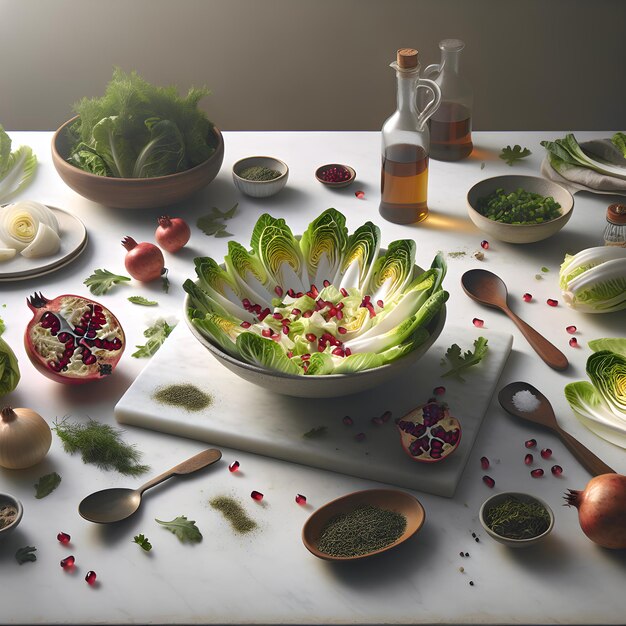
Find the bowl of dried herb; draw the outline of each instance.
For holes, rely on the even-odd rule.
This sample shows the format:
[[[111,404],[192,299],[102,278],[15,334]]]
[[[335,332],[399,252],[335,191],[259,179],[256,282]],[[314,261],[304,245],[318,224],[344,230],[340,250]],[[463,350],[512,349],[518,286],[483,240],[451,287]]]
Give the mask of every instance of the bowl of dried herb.
[[[6,493],[0,493],[0,538],[4,537],[13,531],[21,521],[23,513],[23,508],[21,503],[18,499],[11,495]]]
[[[502,544],[512,548],[527,547],[533,545],[545,538],[551,531],[554,525],[554,515],[547,503],[535,496],[529,494],[517,492],[504,492],[495,495],[486,500],[480,508],[479,519],[484,529],[493,539]]]
[[[285,187],[289,173],[289,169],[286,163],[279,159],[267,156],[251,156],[239,160],[233,165],[232,172],[234,184],[244,194],[252,197],[263,198],[275,195]]]

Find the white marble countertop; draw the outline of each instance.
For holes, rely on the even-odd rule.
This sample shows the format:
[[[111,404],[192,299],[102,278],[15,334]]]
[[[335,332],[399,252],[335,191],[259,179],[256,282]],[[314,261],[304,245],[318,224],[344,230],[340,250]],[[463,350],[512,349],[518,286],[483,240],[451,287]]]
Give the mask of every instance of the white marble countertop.
[[[126,522],[108,527],[91,524],[78,516],[77,504],[87,493],[111,486],[137,486],[143,481],[100,470],[64,452],[55,434],[49,456],[37,467],[20,471],[0,470],[0,490],[15,494],[24,504],[24,517],[17,531],[0,541],[0,623],[337,623],[575,623],[618,624],[626,619],[625,553],[601,549],[582,535],[575,510],[561,506],[564,490],[584,487],[590,477],[554,436],[508,417],[493,399],[454,499],[416,493],[426,510],[426,526],[409,544],[374,559],[337,565],[315,559],[299,539],[303,522],[316,507],[345,493],[381,484],[228,449],[215,467],[188,479],[173,479],[147,494],[142,509]],[[565,383],[585,378],[588,339],[624,335],[625,313],[592,316],[546,305],[546,298],[560,298],[556,275],[565,253],[601,244],[606,206],[616,198],[577,193],[573,217],[562,232],[542,243],[519,246],[491,241],[482,264],[471,256],[485,236],[468,220],[464,197],[470,185],[483,178],[506,173],[537,174],[544,151],[538,143],[561,132],[474,133],[476,150],[470,159],[457,163],[430,162],[429,219],[418,226],[397,226],[379,219],[379,133],[227,132],[224,165],[215,182],[191,201],[167,211],[193,222],[213,205],[225,210],[239,201],[239,211],[228,227],[238,240],[247,240],[257,216],[266,211],[285,217],[296,233],[321,211],[332,205],[345,214],[351,230],[370,218],[382,227],[383,245],[396,238],[415,237],[418,263],[429,263],[436,251],[468,253],[461,257],[448,256],[448,319],[471,329],[474,316],[484,319],[486,328],[513,333],[513,349],[497,388],[516,380],[527,381],[543,391],[552,403],[560,424],[620,473],[626,473],[625,451],[596,437],[576,420],[562,394]],[[50,422],[67,414],[78,421],[91,417],[115,425],[112,408],[147,362],[131,357],[132,346],[143,343],[142,331],[157,314],[182,318],[183,280],[193,275],[192,258],[200,253],[222,258],[228,241],[207,236],[194,227],[188,250],[166,257],[172,287],[166,296],[158,284],[122,286],[99,299],[120,318],[129,345],[113,377],[91,386],[67,387],[44,379],[30,364],[21,343],[29,314],[24,299],[37,290],[50,298],[63,293],[90,294],[82,282],[97,267],[124,274],[122,236],[151,241],[160,210],[126,211],[107,209],[81,198],[62,183],[51,164],[50,133],[14,132],[14,144],[31,144],[40,161],[35,183],[21,195],[68,210],[84,220],[91,238],[87,251],[68,267],[43,278],[0,284],[0,314],[8,326],[4,338],[16,350],[23,380],[2,403],[35,408]],[[512,551],[492,541],[481,529],[476,514],[486,497],[503,490],[529,491],[548,501],[557,519],[552,535],[536,549]],[[506,316],[471,302],[461,290],[459,276],[469,267],[483,267],[497,272],[508,284],[513,309],[565,352],[572,364],[566,373],[555,372],[542,363]],[[289,185],[279,195],[264,201],[243,197],[233,186],[230,170],[236,159],[253,154],[270,154],[290,165]],[[200,442],[125,426],[124,439],[137,445],[154,476],[206,447]],[[238,497],[260,526],[253,534],[239,536],[207,502],[219,493]],[[341,192],[325,189],[314,178],[315,167],[328,162],[346,162],[357,169],[357,183]],[[205,538],[199,545],[184,545],[153,521],[180,515],[196,521]],[[548,471],[542,479],[532,479],[523,461],[525,440],[532,437],[542,446],[553,449],[553,460],[536,462]],[[496,156],[503,146],[517,143],[530,148],[534,154],[511,168]],[[64,479],[54,494],[35,500],[33,483],[53,470]],[[37,546],[37,562],[18,565],[13,557],[17,547]],[[495,490],[484,486],[479,460],[484,455],[491,459]],[[146,310],[126,301],[129,295],[155,296],[160,307]],[[145,554],[131,539],[143,532],[155,547]],[[570,348],[565,326],[577,325],[580,348]],[[75,572],[62,571],[58,562],[70,553],[76,557]],[[89,569],[97,572],[98,584],[90,588],[83,579]],[[71,534],[71,546],[62,546],[55,538],[60,530]],[[253,488],[266,494],[262,504],[249,499]],[[293,501],[296,493],[305,494],[309,503],[302,508]],[[559,479],[549,473],[553,462],[565,468]],[[242,468],[232,475],[226,466],[237,458]],[[527,291],[534,296],[530,304],[520,298]],[[580,132],[581,140],[603,135]],[[353,194],[359,188],[366,193],[362,201]]]

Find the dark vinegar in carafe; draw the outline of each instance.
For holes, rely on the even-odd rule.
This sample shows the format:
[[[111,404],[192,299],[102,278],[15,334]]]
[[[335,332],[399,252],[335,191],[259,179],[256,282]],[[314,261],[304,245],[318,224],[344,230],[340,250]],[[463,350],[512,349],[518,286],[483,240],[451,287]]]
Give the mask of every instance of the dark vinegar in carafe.
[[[402,224],[421,222],[428,215],[427,198],[428,176],[428,156],[425,150],[420,146],[405,144],[396,144],[386,148],[382,161],[381,184],[381,200],[379,211],[382,216],[389,221]]]
[[[436,160],[451,161],[459,160],[466,157],[472,152],[473,146],[471,135],[471,115],[469,109],[459,104],[443,102],[428,122],[430,131],[430,156]]]

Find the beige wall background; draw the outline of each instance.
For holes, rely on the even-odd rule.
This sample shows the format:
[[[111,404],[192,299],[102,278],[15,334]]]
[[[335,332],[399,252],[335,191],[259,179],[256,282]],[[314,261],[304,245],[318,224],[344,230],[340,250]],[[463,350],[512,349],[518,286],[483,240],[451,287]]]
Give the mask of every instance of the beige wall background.
[[[626,2],[615,0],[251,0],[0,0],[0,124],[10,130],[53,130],[72,115],[72,105],[83,96],[101,95],[115,65],[137,71],[152,83],[177,85],[183,92],[193,85],[207,85],[213,92],[202,104],[212,121],[223,130],[311,130],[318,129],[377,130],[395,107],[395,76],[389,65],[398,47],[417,47],[424,66],[439,60],[438,41],[449,36],[464,39],[463,68],[475,91],[474,129],[482,130],[518,130],[623,129],[626,125],[626,49],[624,45]]]

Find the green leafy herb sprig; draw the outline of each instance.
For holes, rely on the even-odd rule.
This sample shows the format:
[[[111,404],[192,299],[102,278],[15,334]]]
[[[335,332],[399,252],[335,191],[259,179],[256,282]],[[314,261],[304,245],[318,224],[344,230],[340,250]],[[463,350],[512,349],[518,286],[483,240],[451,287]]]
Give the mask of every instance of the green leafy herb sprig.
[[[162,521],[158,519],[154,520],[178,537],[179,540],[183,543],[197,543],[202,541],[202,535],[194,520],[188,520],[186,516],[180,516],[170,521]]]
[[[210,214],[197,219],[197,225],[205,234],[209,236],[213,235],[217,238],[221,238],[233,236],[232,233],[226,232],[226,225],[224,222],[230,219],[235,215],[238,205],[237,203],[229,210],[223,212],[213,206]]]
[[[33,546],[25,546],[17,550],[15,554],[15,558],[20,565],[27,562],[33,562],[37,560],[37,556],[33,553],[38,549]]]
[[[38,481],[34,486],[36,491],[35,498],[41,499],[47,496],[55,490],[61,484],[61,476],[55,472],[51,473],[40,477]]]
[[[139,534],[133,537],[133,542],[139,545],[144,551],[148,552],[152,549],[152,545],[148,539],[144,534]]]
[[[137,305],[146,306],[155,306],[159,303],[156,301],[149,300],[142,296],[131,296],[126,299],[130,302]]]
[[[132,445],[125,443],[121,437],[122,431],[106,424],[91,419],[86,423],[74,423],[65,418],[55,422],[53,429],[61,440],[65,451],[71,454],[79,451],[84,463],[93,464],[102,469],[107,470],[113,469],[125,475],[137,476],[146,472],[150,466],[140,464],[141,453]]]
[[[105,269],[96,269],[83,283],[88,286],[91,293],[97,296],[104,295],[116,284],[130,281],[132,278],[122,275],[117,275]]]
[[[523,148],[517,144],[512,147],[509,145],[502,149],[499,158],[503,159],[509,166],[513,166],[513,164],[522,159],[533,153],[527,148]]]
[[[461,375],[461,373],[480,362],[487,353],[488,349],[488,340],[481,336],[474,341],[474,350],[468,350],[463,353],[459,345],[455,343],[447,349],[445,356],[441,363],[445,365],[447,361],[452,367],[442,375],[443,377],[454,376],[463,383],[465,379]]]
[[[137,350],[131,355],[136,358],[146,358],[154,355],[174,329],[176,324],[170,325],[165,319],[160,318],[151,326],[146,329],[143,333],[147,340],[145,344],[136,346]]]

